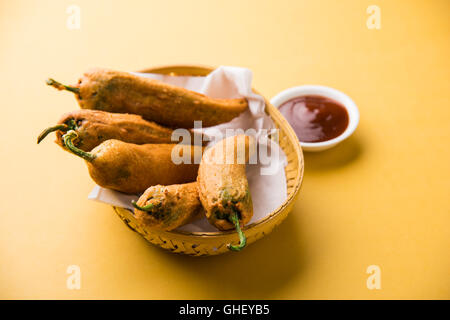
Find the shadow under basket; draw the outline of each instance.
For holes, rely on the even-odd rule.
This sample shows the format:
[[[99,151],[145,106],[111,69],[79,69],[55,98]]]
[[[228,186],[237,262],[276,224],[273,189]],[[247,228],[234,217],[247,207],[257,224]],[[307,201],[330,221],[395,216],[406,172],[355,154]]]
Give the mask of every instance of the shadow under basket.
[[[281,206],[259,221],[246,225],[243,230],[247,238],[247,246],[268,234],[288,216],[299,193],[303,177],[304,163],[303,154],[295,132],[278,110],[266,100],[265,111],[272,119],[278,130],[279,145],[286,154],[288,163],[285,169],[287,188],[287,198]],[[239,244],[238,234],[234,231],[201,232],[167,231],[146,228],[138,224],[131,211],[120,207],[113,207],[118,216],[122,219],[129,228],[138,233],[151,243],[172,252],[196,256],[203,256],[216,255],[228,252],[227,243]],[[205,76],[211,72],[213,68],[201,66],[169,66],[148,69],[140,72],[165,74],[169,75]]]

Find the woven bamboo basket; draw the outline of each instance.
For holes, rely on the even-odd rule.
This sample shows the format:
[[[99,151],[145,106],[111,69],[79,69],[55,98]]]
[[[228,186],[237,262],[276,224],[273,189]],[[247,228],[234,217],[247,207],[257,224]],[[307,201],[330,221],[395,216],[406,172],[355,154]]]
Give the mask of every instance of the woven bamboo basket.
[[[287,184],[287,199],[280,207],[258,222],[246,225],[243,229],[246,235],[248,245],[254,242],[268,234],[288,216],[299,193],[303,176],[304,163],[303,154],[296,135],[292,128],[276,108],[266,100],[266,113],[270,115],[278,130],[278,143],[286,154],[288,163],[285,169]],[[150,243],[174,253],[178,253],[196,256],[203,256],[216,255],[228,252],[227,244],[232,243],[236,245],[239,241],[236,231],[201,232],[167,231],[148,229],[138,225],[131,210],[118,207],[113,207],[115,211],[128,227],[142,236]],[[214,69],[202,66],[168,66],[148,69],[141,72],[156,73],[174,75],[205,76]]]

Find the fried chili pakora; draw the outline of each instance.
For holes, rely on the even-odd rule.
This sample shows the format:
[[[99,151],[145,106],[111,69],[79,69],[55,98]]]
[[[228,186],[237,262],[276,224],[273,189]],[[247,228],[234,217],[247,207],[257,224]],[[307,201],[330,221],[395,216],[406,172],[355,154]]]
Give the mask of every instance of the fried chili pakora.
[[[62,137],[68,130],[75,130],[78,136],[74,145],[78,148],[84,151],[89,151],[104,141],[111,139],[115,139],[136,144],[161,143],[172,143],[171,138],[173,130],[164,127],[152,122],[144,120],[141,116],[129,114],[118,114],[94,110],[83,110],[83,109],[67,113],[62,116],[57,125],[46,129],[38,136],[38,143],[42,141],[49,133],[56,131],[56,143],[63,147],[65,146]]]
[[[245,98],[231,99],[218,99],[210,98],[202,94],[156,80],[134,75],[130,73],[97,68],[85,73],[76,85],[70,86],[64,85],[52,79],[47,79],[47,84],[61,90],[66,90],[75,93],[79,104],[82,109],[88,109],[99,110],[117,113],[129,113],[142,115],[144,119],[174,128],[193,128],[195,120],[201,120],[204,127],[212,126],[227,122],[236,117],[248,108],[248,102]]]
[[[169,231],[191,222],[204,216],[204,210],[200,201],[196,182],[191,183],[170,185],[168,186],[158,185],[149,187],[139,199],[137,202],[131,202],[135,208],[134,214],[138,222],[145,226],[153,228],[157,228]]]
[[[138,194],[144,192],[149,186],[159,184],[166,185],[183,183],[195,181],[198,170],[198,161],[194,158],[201,153],[203,149],[199,146],[166,144],[148,144],[140,145],[128,143],[118,140],[111,139],[103,142],[90,152],[86,152],[74,146],[74,141],[77,137],[77,133],[73,130],[69,130],[63,137],[64,144],[74,154],[86,160],[87,165],[90,176],[99,186],[130,194]],[[175,164],[172,160],[173,153],[185,158],[190,158],[189,163],[185,163]]]
[[[241,225],[243,226],[248,223],[253,215],[253,205],[245,170],[245,165],[254,151],[256,146],[253,138],[245,135],[239,135],[224,139],[205,151],[200,164],[197,180],[199,184],[199,196],[202,204],[205,209],[207,218],[210,223],[221,230],[227,230],[235,228],[240,236],[240,242],[239,246],[229,245],[230,250],[239,251],[246,245],[246,237],[241,230]]]

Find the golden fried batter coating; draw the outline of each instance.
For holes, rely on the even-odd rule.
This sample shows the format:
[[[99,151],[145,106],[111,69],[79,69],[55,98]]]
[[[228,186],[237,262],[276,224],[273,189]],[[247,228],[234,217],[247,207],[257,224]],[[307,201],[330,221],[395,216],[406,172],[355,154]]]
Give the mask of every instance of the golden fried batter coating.
[[[64,114],[58,123],[61,124],[69,124],[72,120],[76,126],[78,137],[75,145],[79,148],[85,151],[89,151],[104,141],[111,139],[115,139],[136,144],[161,143],[172,143],[171,138],[173,130],[164,127],[152,122],[144,120],[141,116],[130,114],[120,114],[94,110],[87,110],[81,109]],[[65,132],[58,130],[56,134],[57,138],[56,142],[61,146],[64,146],[62,136]]]
[[[220,141],[212,147],[206,150],[201,161],[198,174],[199,192],[200,199],[206,212],[206,216],[209,222],[221,230],[229,230],[235,227],[230,218],[233,214],[238,214],[239,222],[243,225],[249,222],[253,214],[253,208],[251,196],[245,171],[245,164],[248,160],[255,147],[254,140],[251,136],[238,135]]]
[[[248,102],[245,98],[233,99],[213,99],[202,94],[156,80],[134,75],[130,73],[97,68],[85,73],[76,86],[65,86],[51,79],[46,82],[60,90],[67,90],[75,93],[81,108],[120,113],[128,113],[142,115],[144,119],[156,122],[163,125],[174,128],[193,128],[195,120],[201,120],[203,127],[213,126],[230,121],[248,108]]]
[[[160,144],[148,144],[140,145],[132,144],[117,140],[106,140],[87,154],[92,158],[86,161],[91,178],[101,187],[107,188],[130,194],[138,194],[143,192],[150,186],[159,184],[166,185],[183,183],[195,181],[198,170],[198,165],[194,163],[194,155],[201,154],[201,147],[186,145]],[[189,151],[191,159],[191,164],[176,164],[172,161],[171,156],[173,147],[179,149],[181,156]]]
[[[134,214],[138,222],[147,227],[156,228],[170,231],[200,218],[204,215],[204,210],[199,199],[196,181],[191,183],[170,185],[168,186],[158,185],[149,187],[140,198],[135,205],[141,209],[135,209]]]

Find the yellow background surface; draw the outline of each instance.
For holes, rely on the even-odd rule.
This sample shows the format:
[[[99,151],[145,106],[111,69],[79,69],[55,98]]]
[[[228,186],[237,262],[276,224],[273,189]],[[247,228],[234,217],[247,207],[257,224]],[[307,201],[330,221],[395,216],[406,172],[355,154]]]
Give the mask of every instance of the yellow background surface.
[[[196,1],[4,1],[0,1],[0,70],[1,116],[0,289],[0,298],[46,298],[221,299],[267,298],[280,299],[322,299],[450,298],[449,216],[450,164],[450,36],[450,1],[381,1]],[[151,245],[127,228],[109,206],[86,199],[93,186],[83,161],[63,151],[48,139],[38,146],[35,138],[42,129],[56,122],[62,113],[78,108],[74,96],[47,88],[43,80],[49,76],[73,84],[88,67],[98,66],[130,71],[169,64],[237,65],[250,68],[254,73],[254,86],[268,98],[289,87],[304,84],[320,84],[337,88],[351,96],[359,107],[361,115],[359,127],[351,138],[332,150],[316,154],[305,154],[305,175],[300,197],[288,218],[273,233],[239,253],[207,258],[196,258],[171,254]],[[76,3],[81,9],[81,30],[68,30],[66,7]],[[373,3],[381,8],[381,30],[368,30],[366,8]],[[381,290],[368,290],[366,268],[377,264],[381,269]],[[67,290],[68,265],[78,265],[81,269],[81,290]]]

